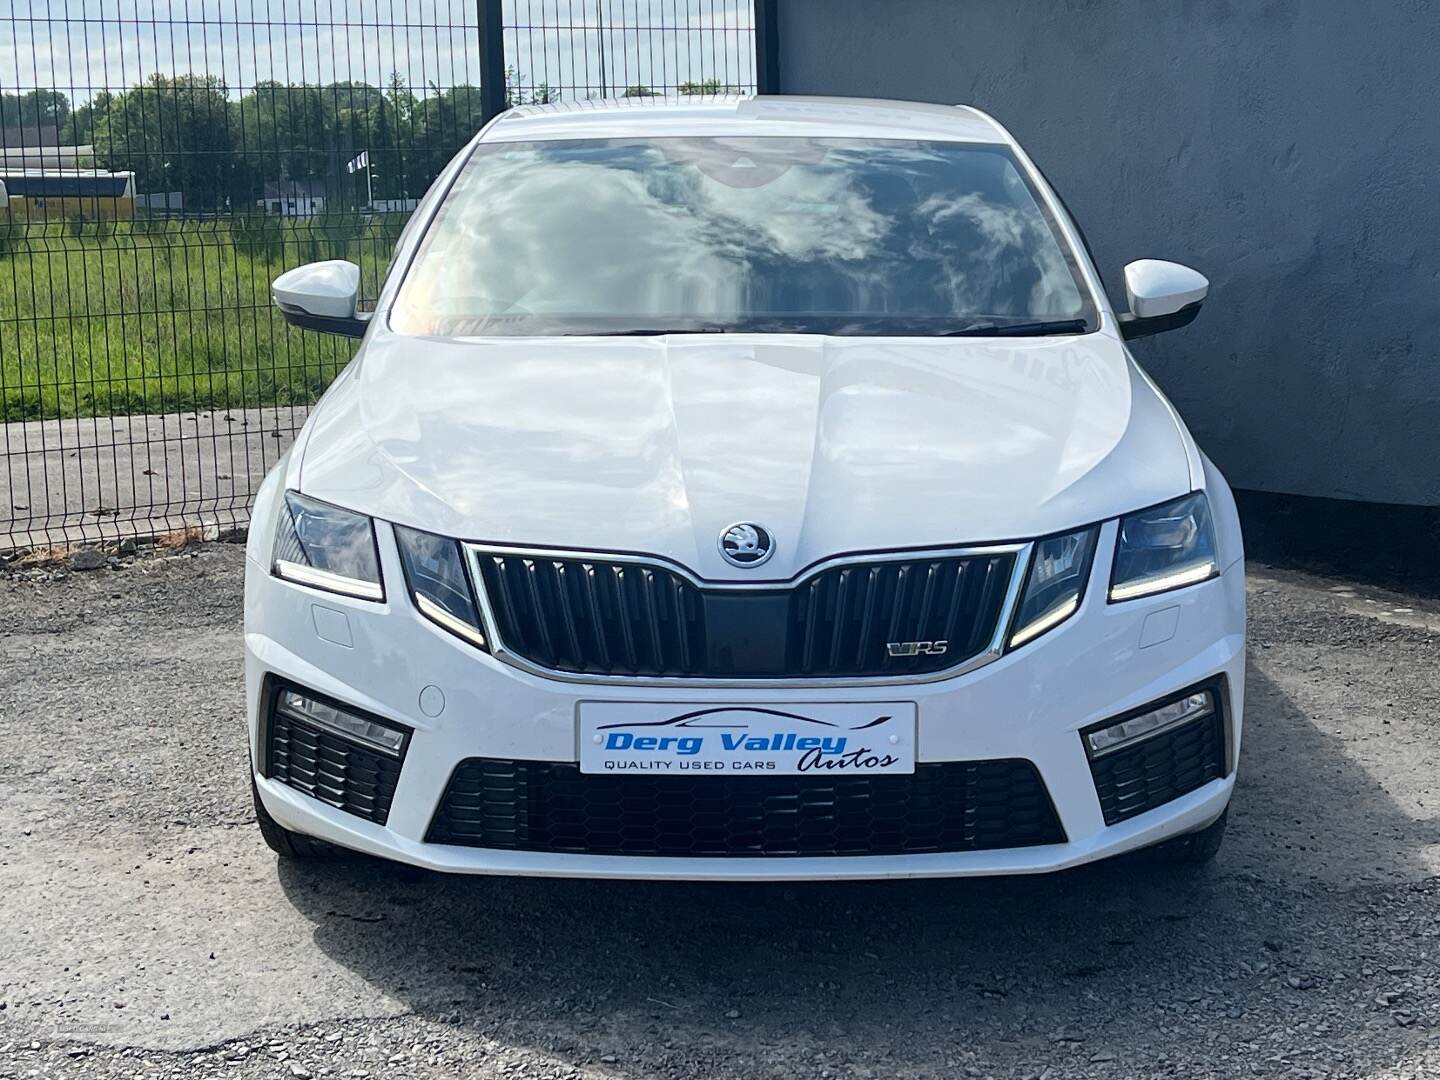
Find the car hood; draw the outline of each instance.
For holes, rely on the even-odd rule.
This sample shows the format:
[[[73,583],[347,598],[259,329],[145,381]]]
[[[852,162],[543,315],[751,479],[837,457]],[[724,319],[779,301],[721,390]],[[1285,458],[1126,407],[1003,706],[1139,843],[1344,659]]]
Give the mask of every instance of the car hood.
[[[299,486],[309,495],[434,532],[483,542],[661,554],[713,580],[784,579],[834,553],[1031,538],[1109,517],[1182,494],[1191,486],[1189,441],[1171,409],[1111,335],[996,340],[737,335],[459,341],[407,338],[378,332],[316,411],[303,450]],[[774,534],[776,553],[762,571],[734,569],[720,558],[718,536],[736,522],[759,522]]]

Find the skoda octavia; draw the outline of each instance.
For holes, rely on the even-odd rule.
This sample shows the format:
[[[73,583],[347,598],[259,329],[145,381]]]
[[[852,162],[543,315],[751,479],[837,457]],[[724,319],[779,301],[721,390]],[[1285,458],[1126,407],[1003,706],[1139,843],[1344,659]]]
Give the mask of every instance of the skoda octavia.
[[[274,301],[294,325],[359,338],[359,347],[258,494],[249,541],[246,592],[247,689],[256,814],[267,842],[290,857],[347,849],[450,872],[738,880],[966,875],[1049,871],[1149,846],[1191,863],[1216,853],[1236,772],[1243,704],[1244,591],[1241,537],[1229,488],[1127,348],[1128,340],[1189,324],[1209,288],[1196,270],[1146,258],[1124,268],[1124,302],[1113,307],[1080,232],[1037,167],[999,124],[972,108],[788,97],[519,107],[487,125],[440,175],[408,224],[373,304],[359,305],[359,268],[336,260],[292,269],[274,282]]]

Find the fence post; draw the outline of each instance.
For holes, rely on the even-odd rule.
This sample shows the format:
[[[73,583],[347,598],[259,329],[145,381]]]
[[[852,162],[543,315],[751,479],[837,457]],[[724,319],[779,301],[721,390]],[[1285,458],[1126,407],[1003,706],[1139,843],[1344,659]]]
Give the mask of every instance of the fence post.
[[[777,10],[781,0],[754,0],[756,72],[757,93],[762,94],[781,94],[779,63]]]
[[[486,123],[506,109],[506,92],[502,0],[478,0],[478,24],[480,44],[480,88],[482,119]]]

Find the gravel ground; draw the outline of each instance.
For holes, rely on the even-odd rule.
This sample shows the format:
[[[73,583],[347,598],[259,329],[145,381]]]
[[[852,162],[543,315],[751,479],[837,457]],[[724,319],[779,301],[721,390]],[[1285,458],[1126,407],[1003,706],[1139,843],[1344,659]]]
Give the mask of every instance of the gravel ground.
[[[242,550],[218,544],[87,573],[23,573],[0,580],[0,1076],[840,1077],[1440,1076],[1440,785],[1439,781],[1440,604],[1260,567],[1252,575],[1252,660],[1244,762],[1226,847],[1209,871],[1176,875],[1137,857],[1046,878],[825,886],[754,887],[442,878],[366,861],[279,866],[255,832],[246,784],[240,663]]]

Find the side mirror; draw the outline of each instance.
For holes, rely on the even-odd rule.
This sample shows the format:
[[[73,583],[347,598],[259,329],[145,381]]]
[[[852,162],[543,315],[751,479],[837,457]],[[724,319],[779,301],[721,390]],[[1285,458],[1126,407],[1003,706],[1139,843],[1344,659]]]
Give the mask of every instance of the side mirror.
[[[0,181],[0,210],[7,209],[8,207],[8,191],[3,181]]]
[[[352,337],[362,337],[368,324],[368,316],[357,311],[360,283],[360,269],[356,264],[343,260],[330,260],[307,264],[280,275],[272,284],[272,298],[287,322],[301,328]]]
[[[1130,312],[1118,317],[1123,337],[1128,340],[1180,328],[1194,321],[1208,293],[1209,280],[1195,270],[1177,263],[1149,259],[1132,262],[1125,267],[1124,273]]]

